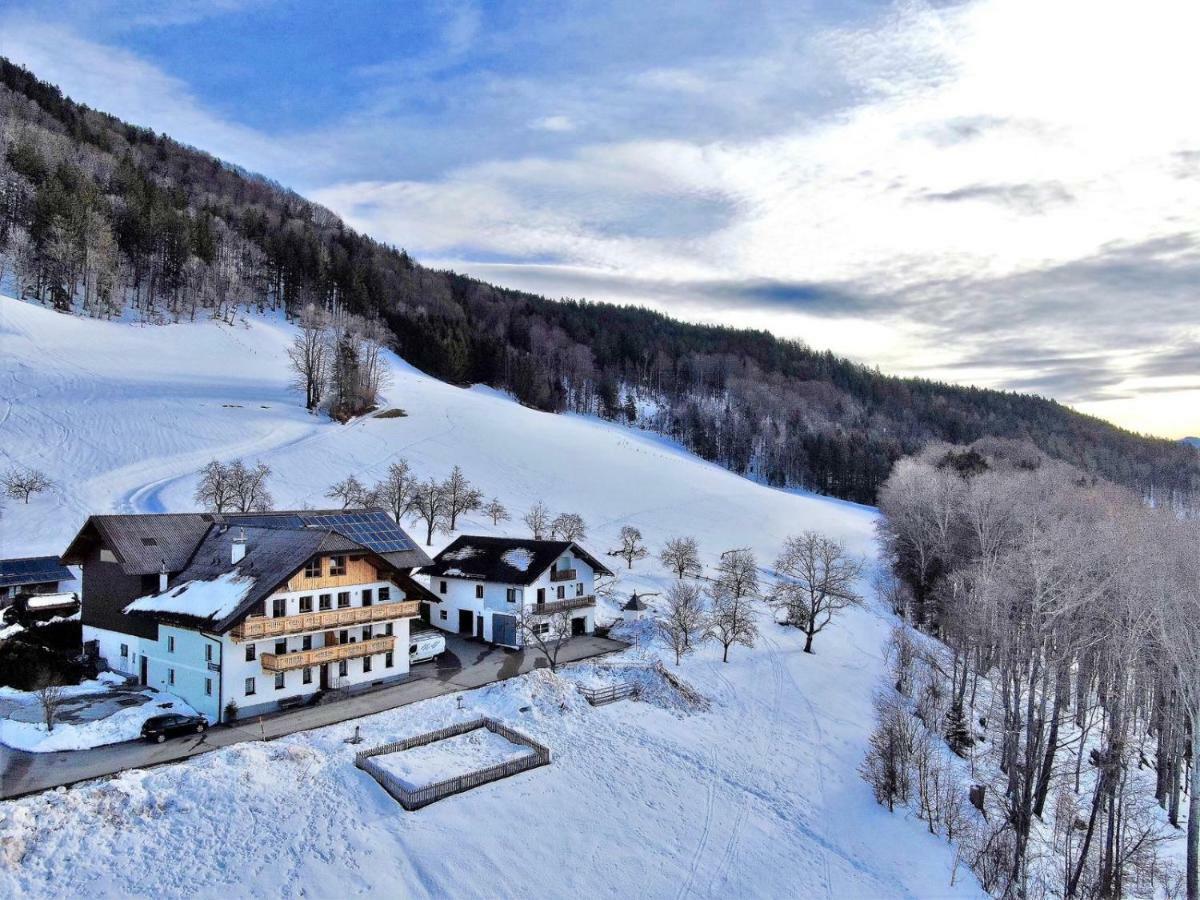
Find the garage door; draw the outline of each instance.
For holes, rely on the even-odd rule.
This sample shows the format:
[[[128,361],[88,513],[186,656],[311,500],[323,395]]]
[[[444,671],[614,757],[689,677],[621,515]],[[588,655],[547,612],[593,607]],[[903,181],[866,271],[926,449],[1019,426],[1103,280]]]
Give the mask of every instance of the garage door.
[[[516,633],[516,617],[508,615],[492,614],[492,634],[493,642],[503,645],[513,647],[517,646]]]

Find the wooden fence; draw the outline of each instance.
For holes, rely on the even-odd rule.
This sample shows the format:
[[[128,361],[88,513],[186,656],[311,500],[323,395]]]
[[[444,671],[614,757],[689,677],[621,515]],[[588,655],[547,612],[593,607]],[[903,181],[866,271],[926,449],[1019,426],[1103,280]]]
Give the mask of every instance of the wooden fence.
[[[629,698],[637,699],[641,692],[641,685],[635,682],[621,682],[602,688],[587,688],[582,686],[578,688],[590,705],[595,706],[603,705]]]
[[[403,740],[360,751],[355,756],[355,765],[369,774],[408,811],[416,810],[449,796],[550,763],[550,749],[490,718],[481,717]],[[375,762],[374,757],[403,751],[467,733],[481,728],[492,731],[513,743],[529,747],[534,753],[480,770],[415,789],[409,788]]]

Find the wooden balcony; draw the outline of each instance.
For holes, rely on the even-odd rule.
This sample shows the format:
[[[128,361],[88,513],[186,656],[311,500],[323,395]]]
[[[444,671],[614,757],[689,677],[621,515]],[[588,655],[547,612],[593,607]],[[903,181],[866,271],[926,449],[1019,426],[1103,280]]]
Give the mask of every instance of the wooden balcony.
[[[263,670],[271,672],[276,672],[316,666],[337,661],[393,651],[396,639],[394,635],[359,641],[281,654],[264,653],[259,656]]]
[[[596,599],[593,594],[588,596],[530,604],[526,610],[533,615],[545,615],[582,608],[592,607],[596,605]]]
[[[364,607],[353,607],[281,617],[249,617],[232,629],[230,633],[233,640],[239,642],[324,630],[346,626],[367,624],[400,618],[415,617],[419,615],[419,601],[400,601],[380,603]]]
[[[577,580],[577,570],[574,568],[566,569],[556,570],[551,573],[551,582],[572,581]]]

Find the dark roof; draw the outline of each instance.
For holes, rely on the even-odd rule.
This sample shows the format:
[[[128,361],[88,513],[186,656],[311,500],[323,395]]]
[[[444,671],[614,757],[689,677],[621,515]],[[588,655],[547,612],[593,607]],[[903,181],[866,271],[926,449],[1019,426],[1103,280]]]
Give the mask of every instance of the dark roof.
[[[645,611],[650,607],[636,594],[634,594],[629,601],[624,604],[623,609],[633,611]]]
[[[92,515],[62,556],[63,563],[83,563],[88,547],[98,535],[116,555],[125,573],[130,575],[157,574],[164,564],[169,572],[182,570],[213,523],[213,516],[199,513],[169,514]]]
[[[459,577],[527,586],[537,580],[560,556],[569,551],[589,564],[597,574],[612,575],[611,571],[574,542],[475,536],[466,535],[458,538],[436,556],[432,564],[421,568],[418,573],[438,577]],[[505,554],[523,551],[530,556],[526,567],[515,565],[512,557]]]
[[[0,587],[20,586],[20,585],[73,580],[74,576],[67,568],[61,565],[57,556],[44,556],[23,558],[0,559]]]
[[[328,529],[339,533],[383,556],[394,565],[401,568],[421,566],[431,562],[430,558],[386,511],[379,508],[372,507],[358,509],[336,510],[288,510],[252,513],[227,513],[214,517],[219,521],[266,528],[296,528],[303,527]]]

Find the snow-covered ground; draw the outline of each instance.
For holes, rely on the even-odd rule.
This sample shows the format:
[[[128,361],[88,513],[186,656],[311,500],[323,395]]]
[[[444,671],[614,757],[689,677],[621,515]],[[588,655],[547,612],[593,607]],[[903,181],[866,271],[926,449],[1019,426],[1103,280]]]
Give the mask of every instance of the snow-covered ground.
[[[413,790],[513,760],[534,753],[530,748],[513,742],[483,727],[470,732],[399,752],[379,755],[373,758],[376,764],[399,780],[406,789]]]
[[[766,622],[758,649],[733,648],[728,666],[711,645],[683,662],[679,674],[713,701],[706,712],[646,701],[592,708],[544,672],[465,695],[463,712],[451,696],[267,744],[244,744],[174,765],[0,805],[0,894],[46,896],[86,890],[90,895],[421,896],[614,896],[861,897],[978,895],[978,887],[961,867],[951,888],[952,850],[918,825],[878,808],[857,772],[872,722],[871,698],[884,667],[880,652],[891,622],[871,608],[852,612],[817,638],[816,656],[803,654],[801,635]],[[455,463],[486,493],[505,501],[514,519],[495,528],[481,516],[467,517],[459,532],[521,534],[520,517],[535,501],[584,516],[590,529],[583,545],[600,554],[613,547],[621,525],[637,525],[655,552],[670,535],[695,535],[709,564],[726,548],[752,547],[767,566],[788,534],[814,528],[842,540],[856,553],[872,554],[873,509],[757,485],[698,459],[660,438],[584,417],[539,414],[487,389],[460,389],[430,379],[395,358],[388,402],[409,415],[337,425],[305,413],[289,384],[283,353],[292,331],[281,319],[144,327],[72,318],[0,299],[0,459],[43,468],[59,483],[55,494],[8,506],[0,525],[0,543],[10,555],[61,551],[89,512],[191,510],[196,470],[214,456],[269,463],[276,506],[325,506],[324,489],[349,473],[373,480],[400,454],[420,475],[445,476]],[[554,763],[407,814],[353,762],[344,739],[357,723],[370,743],[392,741],[481,713],[500,718],[552,748]],[[651,558],[622,573],[624,589],[662,591],[671,579]],[[643,640],[627,657],[660,652]],[[604,678],[588,666],[564,677]]]

